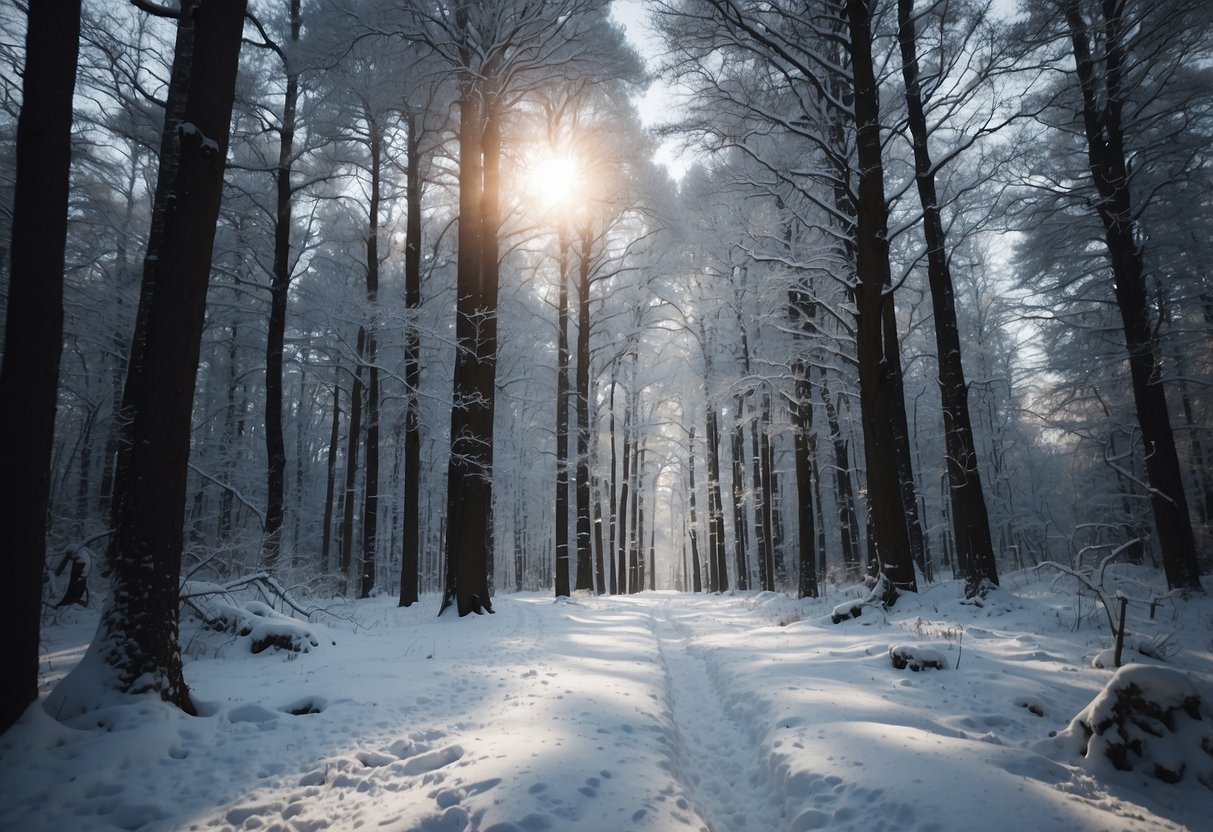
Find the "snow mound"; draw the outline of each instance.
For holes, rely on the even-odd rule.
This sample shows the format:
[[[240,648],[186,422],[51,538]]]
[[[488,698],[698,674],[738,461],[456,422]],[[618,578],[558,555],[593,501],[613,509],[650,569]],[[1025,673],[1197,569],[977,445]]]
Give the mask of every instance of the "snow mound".
[[[1138,771],[1169,784],[1193,779],[1213,790],[1213,710],[1187,674],[1173,669],[1131,664],[1119,669],[1090,704],[1076,715],[1057,737],[1063,748],[1072,755],[1085,757],[1086,767],[1097,772],[1111,767],[1121,771]]]
[[[946,658],[941,651],[933,648],[912,644],[896,644],[890,646],[888,651],[893,667],[897,669],[909,669],[915,672],[925,669],[946,669],[948,665]]]
[[[316,631],[306,623],[279,612],[264,602],[252,600],[239,603],[221,587],[209,584],[191,583],[183,587],[183,596],[189,600],[188,608],[195,612],[209,628],[219,632],[233,633],[247,644],[250,653],[257,654],[271,648],[297,653],[309,651],[320,644]]]

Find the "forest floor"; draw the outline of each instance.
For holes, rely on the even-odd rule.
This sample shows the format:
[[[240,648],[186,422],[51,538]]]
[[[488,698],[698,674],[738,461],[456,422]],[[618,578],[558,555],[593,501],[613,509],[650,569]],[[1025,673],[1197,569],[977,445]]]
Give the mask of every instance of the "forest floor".
[[[312,628],[320,644],[307,653],[248,653],[247,642],[186,632],[186,676],[201,715],[193,718],[147,698],[60,723],[36,705],[0,741],[0,830],[224,829],[530,832],[653,830],[967,830],[1208,829],[1213,790],[1190,773],[1174,786],[1082,756],[1050,732],[1062,732],[1113,675],[1091,663],[1111,642],[1103,612],[1089,599],[1061,593],[1036,573],[1010,576],[982,608],[961,603],[959,584],[949,582],[834,626],[828,615],[847,593],[802,602],[774,592],[697,596],[664,592],[559,601],[537,594],[498,594],[491,618],[436,618],[437,597],[401,610],[387,597],[352,603]],[[1130,607],[1130,632],[1147,637],[1172,633],[1166,665],[1189,674],[1208,703],[1213,701],[1213,599],[1165,601],[1151,621],[1143,608]],[[97,621],[95,609],[66,612],[45,630],[44,693],[80,659]],[[896,670],[888,657],[892,645],[947,659],[945,670]],[[1145,665],[1158,662],[1129,649],[1125,657]]]

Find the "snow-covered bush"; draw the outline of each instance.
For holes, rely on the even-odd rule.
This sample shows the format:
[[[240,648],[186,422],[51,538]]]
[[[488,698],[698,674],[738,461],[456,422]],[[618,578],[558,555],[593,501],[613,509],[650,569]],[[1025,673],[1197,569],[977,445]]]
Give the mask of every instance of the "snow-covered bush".
[[[933,648],[909,644],[899,644],[889,646],[889,654],[893,667],[897,669],[909,669],[916,672],[925,669],[937,669],[942,670],[947,668],[947,661],[942,652]]]
[[[319,645],[319,640],[313,629],[306,623],[279,612],[264,602],[256,600],[238,601],[231,586],[199,582],[187,582],[182,588],[181,595],[185,608],[198,617],[206,627],[217,632],[229,633],[246,642],[250,653],[257,654],[271,648],[293,652],[308,652]]]
[[[1075,716],[1056,739],[1067,754],[1084,757],[1088,767],[1095,769],[1110,766],[1122,771],[1138,771],[1170,784],[1192,779],[1213,790],[1213,707],[1203,699],[1188,674],[1173,669],[1140,665],[1128,665],[1119,669],[1090,704]]]

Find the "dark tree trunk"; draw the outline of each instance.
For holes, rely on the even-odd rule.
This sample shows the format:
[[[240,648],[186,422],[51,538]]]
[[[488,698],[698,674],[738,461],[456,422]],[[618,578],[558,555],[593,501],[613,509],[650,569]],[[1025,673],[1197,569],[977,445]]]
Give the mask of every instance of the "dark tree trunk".
[[[327,454],[326,475],[326,490],[322,523],[321,568],[327,572],[330,568],[330,552],[334,502],[336,464],[338,451],[340,414],[339,400],[340,396],[340,367],[337,371],[338,378],[334,381],[333,394],[333,403],[330,438]]]
[[[1205,450],[1201,437],[1203,426],[1194,419],[1193,405],[1186,382],[1181,380],[1179,384],[1181,403],[1186,425],[1190,435],[1191,449],[1191,465],[1198,492],[1196,503],[1199,520],[1204,525],[1209,525],[1213,520],[1213,478],[1210,478]]]
[[[383,140],[381,127],[367,107],[366,114],[369,129],[371,174],[371,186],[368,209],[368,232],[366,242],[367,272],[366,283],[371,322],[367,325],[366,360],[368,370],[366,452],[361,573],[359,597],[368,598],[375,582],[378,536],[380,397],[377,340],[377,308],[380,271],[378,245]]]
[[[359,587],[359,598],[368,598],[375,582],[378,536],[379,440],[380,421],[379,402],[380,389],[378,368],[375,364],[377,357],[377,342],[376,333],[373,326],[368,329],[366,341],[366,354],[368,377],[366,389],[366,404],[367,408],[365,478],[363,497],[362,530],[362,552]]]
[[[861,554],[859,548],[860,533],[851,478],[848,444],[841,431],[836,406],[831,397],[823,371],[822,376],[822,395],[835,458],[834,473],[835,495],[839,524],[841,550],[848,580],[858,580],[861,567]]]
[[[286,85],[280,133],[279,157],[276,172],[276,204],[273,263],[270,298],[270,313],[267,325],[265,398],[265,436],[267,456],[267,487],[266,522],[262,546],[262,563],[271,573],[276,567],[281,549],[281,530],[284,515],[283,502],[286,461],[282,422],[283,398],[283,354],[290,273],[290,241],[293,193],[291,183],[298,88],[298,70],[292,63],[293,50],[288,48],[285,59]],[[291,44],[298,43],[301,27],[300,0],[289,0]]]
[[[966,597],[982,596],[988,588],[997,585],[998,577],[968,406],[968,390],[962,362],[953,287],[946,247],[946,241],[928,143],[928,131],[919,84],[919,68],[912,0],[898,0],[899,37],[908,121],[913,140],[916,182],[923,211],[923,229],[927,247],[928,275],[932,298],[939,381],[944,423],[946,463],[951,493],[952,517],[958,557],[965,580]]]
[[[618,571],[617,591],[625,594],[628,590],[627,571],[628,539],[628,509],[632,451],[630,426],[631,416],[630,409],[631,397],[626,395],[623,428],[622,469],[620,479],[620,488],[618,498],[617,523],[618,546],[617,567]]]
[[[606,570],[603,534],[602,501],[602,484],[601,479],[596,473],[592,484],[591,503],[593,534],[595,582],[597,594],[606,594]],[[595,458],[593,467],[597,470],[598,464]]]
[[[590,502],[590,353],[589,339],[590,331],[590,272],[592,245],[590,229],[588,225],[581,230],[578,293],[578,317],[576,383],[577,457],[576,468],[576,512],[577,560],[576,589],[592,590],[593,586]]]
[[[10,279],[8,288],[3,366],[0,370],[0,509],[0,528],[4,529],[8,565],[0,596],[0,618],[11,651],[0,689],[0,732],[7,730],[36,698],[41,605],[51,464],[63,325],[63,286],[67,220],[72,112],[80,23],[80,0],[29,4],[21,112],[18,120]]]
[[[639,486],[641,475],[639,464],[640,460],[640,444],[637,437],[632,436],[630,441],[631,461],[631,478],[629,483],[630,505],[630,518],[627,528],[628,552],[627,567],[628,567],[626,592],[631,595],[641,590],[638,576],[639,538]],[[637,414],[639,402],[634,400],[630,408],[634,420]],[[629,398],[635,395],[630,393]]]
[[[773,591],[774,587],[770,553],[770,545],[765,504],[767,498],[763,487],[764,479],[759,436],[762,426],[757,414],[751,425],[751,454],[752,484],[756,546],[759,570],[759,585],[762,591]]]
[[[853,77],[858,171],[855,247],[859,283],[856,293],[857,310],[857,351],[870,514],[877,551],[872,555],[889,582],[885,603],[894,603],[897,589],[917,590],[898,469],[894,397],[900,394],[897,376],[890,372],[889,362],[900,360],[898,356],[886,354],[884,333],[885,305],[893,302],[884,292],[890,281],[890,270],[878,93],[872,59],[871,10],[866,0],[846,0],[851,68]]]
[[[772,445],[770,439],[771,415],[771,402],[769,394],[764,394],[762,399],[761,422],[761,429],[759,433],[759,446],[763,515],[763,524],[766,530],[767,540],[767,573],[771,591],[777,590],[784,577],[781,547],[781,537],[776,505],[777,483],[773,466]]]
[[[719,448],[720,442],[718,414],[715,406],[709,406],[707,417],[707,434],[709,506],[712,544],[710,555],[712,561],[713,591],[726,592],[730,589],[727,568],[726,541],[720,479]]]
[[[907,533],[912,560],[925,575],[929,570],[929,553],[920,515],[911,445],[913,440],[909,428],[905,400],[900,354],[901,349],[893,300],[891,294],[883,308],[885,364],[889,384],[887,388],[896,450],[896,458],[903,514],[907,527]]]
[[[406,330],[405,363],[406,405],[405,422],[403,542],[399,606],[409,606],[418,601],[420,561],[420,485],[421,481],[419,392],[421,377],[420,350],[421,343],[420,334],[421,284],[422,202],[420,169],[420,136],[417,115],[410,114],[408,120],[408,136],[406,150],[406,201],[405,276],[406,305],[409,314]]]
[[[359,451],[362,426],[363,373],[363,358],[366,348],[367,334],[365,328],[359,327],[356,345],[356,365],[351,391],[349,430],[347,437],[346,470],[342,502],[342,517],[339,540],[339,575],[338,592],[344,597],[347,593],[351,567]]]
[[[305,461],[306,457],[305,430],[311,403],[305,409],[306,381],[306,364],[299,367],[299,380],[295,411],[295,451],[293,508],[292,539],[292,567],[297,568],[302,565],[301,553],[302,551],[300,534],[305,490],[304,481]]]
[[[181,20],[192,25],[192,38],[187,36],[188,85],[179,123],[175,125],[176,165],[166,171],[172,176],[171,186],[156,189],[168,199],[153,211],[153,222],[161,221],[160,237],[147,253],[137,335],[132,351],[123,403],[127,443],[120,454],[115,492],[115,531],[106,557],[112,584],[111,598],[89,651],[112,673],[105,683],[127,694],[152,692],[192,714],[194,709],[182,673],[177,636],[180,570],[192,407],[216,223],[220,204],[245,7],[239,2],[185,6]],[[95,672],[96,664],[87,657],[81,664],[84,673]],[[173,125],[174,110],[170,104],[165,127]],[[55,691],[73,686],[66,679]]]
[[[634,585],[630,588],[633,593],[641,592],[646,586],[646,565],[644,547],[644,541],[646,526],[645,497],[643,472],[646,449],[642,444],[638,447],[635,477],[635,516],[636,530],[633,554],[634,574]]]
[[[688,493],[690,524],[689,529],[691,556],[692,592],[697,593],[703,592],[703,585],[698,540],[698,521],[696,505],[695,454],[695,428],[693,424],[689,429],[688,446],[688,474],[689,478]]]
[[[816,549],[818,560],[816,565],[818,582],[826,580],[828,568],[827,555],[826,525],[822,506],[820,470],[820,459],[818,453],[818,438],[815,432],[810,437],[809,441],[810,445],[809,450],[812,470],[811,474],[813,486],[812,491],[813,496],[815,525],[817,533]]]
[[[491,612],[489,572],[493,551],[492,516],[492,454],[497,334],[497,264],[499,133],[492,103],[481,106],[481,92],[476,81],[467,80],[460,102],[460,131],[459,142],[460,216],[458,242],[456,332],[457,343],[451,416],[451,452],[448,471],[447,573],[440,613],[454,602],[459,614]],[[460,14],[466,21],[467,7],[461,7]]]
[[[813,465],[811,439],[813,413],[811,400],[810,367],[806,362],[798,361],[792,367],[796,382],[796,402],[792,413],[795,421],[794,449],[797,489],[798,541],[798,559],[799,569],[798,598],[818,597],[817,577],[816,538],[815,517],[813,507]]]
[[[568,536],[569,522],[568,431],[569,384],[568,373],[570,357],[568,338],[569,311],[568,306],[568,265],[569,241],[562,230],[559,243],[558,326],[556,444],[555,552],[556,561],[555,576],[555,596],[560,597],[570,596],[569,540]]]
[[[608,562],[606,566],[609,579],[609,591],[611,595],[618,594],[620,589],[618,578],[619,573],[616,568],[616,544],[618,516],[615,502],[618,491],[618,467],[615,421],[615,401],[617,362],[612,360],[610,392],[608,406],[609,410],[608,427],[610,446],[610,475],[609,482],[610,492],[607,498],[607,507],[609,515],[609,531],[607,555]]]
[[[747,554],[747,538],[748,534],[745,509],[744,456],[744,423],[742,417],[745,398],[740,395],[735,398],[734,422],[731,438],[732,488],[736,579],[737,589],[744,591],[749,589],[749,564]]]
[[[1189,512],[1163,385],[1157,373],[1161,363],[1151,325],[1149,304],[1143,272],[1143,251],[1137,240],[1121,117],[1122,107],[1121,75],[1124,64],[1124,4],[1105,0],[1100,38],[1104,50],[1102,71],[1098,70],[1091,52],[1092,37],[1076,0],[1068,0],[1065,10],[1083,101],[1083,122],[1087,142],[1089,169],[1100,198],[1095,204],[1105,231],[1105,238],[1128,354],[1133,394],[1145,452],[1146,470],[1151,492],[1151,504],[1168,584],[1171,589],[1201,590],[1200,573]]]

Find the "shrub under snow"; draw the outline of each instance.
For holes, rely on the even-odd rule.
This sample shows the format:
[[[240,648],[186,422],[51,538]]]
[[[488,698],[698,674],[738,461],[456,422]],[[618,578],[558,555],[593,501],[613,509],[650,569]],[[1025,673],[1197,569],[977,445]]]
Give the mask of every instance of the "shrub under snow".
[[[1139,771],[1169,784],[1193,779],[1213,790],[1213,708],[1203,698],[1188,674],[1173,669],[1131,664],[1119,669],[1090,704],[1074,717],[1057,738],[1069,753],[1085,757],[1087,766],[1093,769],[1110,765],[1121,771]]]

